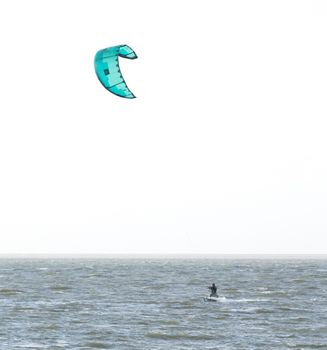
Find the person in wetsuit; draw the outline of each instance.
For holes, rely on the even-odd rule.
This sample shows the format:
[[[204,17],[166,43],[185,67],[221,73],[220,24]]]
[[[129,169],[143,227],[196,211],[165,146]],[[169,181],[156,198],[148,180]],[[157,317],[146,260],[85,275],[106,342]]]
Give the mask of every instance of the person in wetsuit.
[[[210,292],[210,297],[218,297],[217,292],[217,288],[214,282],[211,287],[210,285],[208,288],[210,289],[211,293]]]

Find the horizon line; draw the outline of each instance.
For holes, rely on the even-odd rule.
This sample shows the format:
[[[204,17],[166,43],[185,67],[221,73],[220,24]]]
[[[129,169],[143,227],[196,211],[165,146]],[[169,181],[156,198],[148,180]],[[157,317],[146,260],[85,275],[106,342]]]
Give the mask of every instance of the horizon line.
[[[180,254],[176,253],[172,254],[166,253],[160,254],[152,253],[154,254],[130,253],[99,253],[95,254],[89,253],[66,253],[62,254],[56,253],[33,253],[29,254],[21,253],[6,254],[0,253],[0,259],[53,259],[127,259],[218,259],[260,259],[264,260],[277,259],[327,259],[327,254],[312,254],[308,253],[302,254],[289,254],[285,253],[281,254],[253,254],[249,253],[235,254],[216,254],[212,253],[204,254],[200,253],[196,254],[192,253],[184,253]]]

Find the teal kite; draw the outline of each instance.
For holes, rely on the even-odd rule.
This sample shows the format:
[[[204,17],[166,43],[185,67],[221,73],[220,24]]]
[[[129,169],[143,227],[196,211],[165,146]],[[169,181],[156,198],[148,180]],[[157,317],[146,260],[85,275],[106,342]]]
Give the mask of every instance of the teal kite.
[[[112,93],[116,95],[122,97],[131,99],[136,97],[130,90],[127,86],[123,77],[121,73],[118,60],[118,56],[125,58],[131,59],[135,59],[138,57],[133,50],[129,46],[125,45],[119,45],[100,50],[96,53],[94,61],[95,69],[98,78],[104,87]]]

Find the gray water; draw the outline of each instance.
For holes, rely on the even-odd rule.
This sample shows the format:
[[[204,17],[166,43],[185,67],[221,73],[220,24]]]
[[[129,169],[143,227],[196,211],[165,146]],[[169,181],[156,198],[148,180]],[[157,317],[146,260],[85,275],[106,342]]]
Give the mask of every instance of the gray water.
[[[117,349],[121,350],[142,349],[238,349],[327,349],[327,261],[317,260],[308,261],[216,260],[72,260],[2,260],[0,262],[0,349]],[[220,297],[219,302],[205,302],[202,298],[208,295],[208,287],[213,281],[217,284]]]

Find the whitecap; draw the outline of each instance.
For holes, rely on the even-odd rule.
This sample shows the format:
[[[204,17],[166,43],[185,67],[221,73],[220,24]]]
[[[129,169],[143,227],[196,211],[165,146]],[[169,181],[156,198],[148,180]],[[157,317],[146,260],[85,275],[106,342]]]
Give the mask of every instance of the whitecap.
[[[35,343],[24,343],[26,344],[23,344],[15,345],[20,348],[24,348],[41,349],[48,348],[48,346],[43,344]]]

